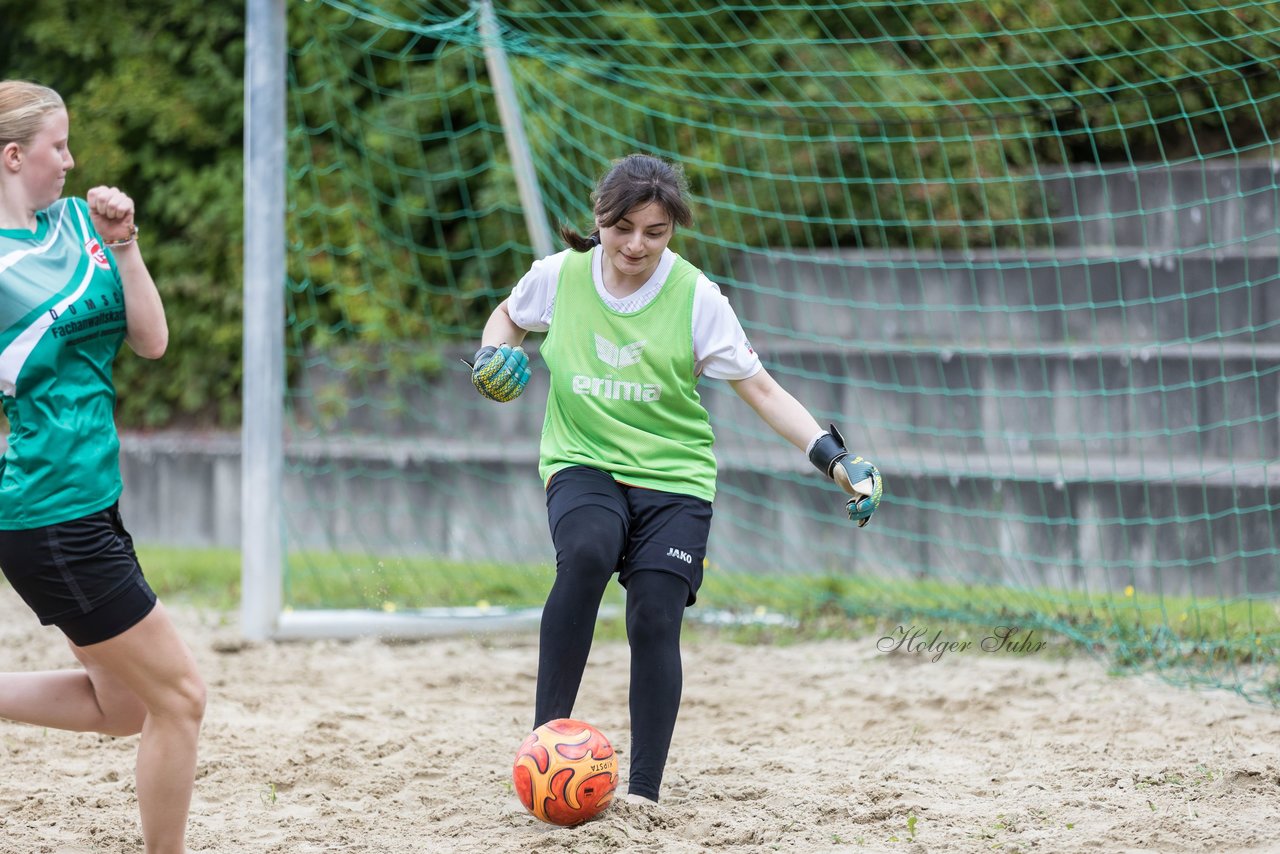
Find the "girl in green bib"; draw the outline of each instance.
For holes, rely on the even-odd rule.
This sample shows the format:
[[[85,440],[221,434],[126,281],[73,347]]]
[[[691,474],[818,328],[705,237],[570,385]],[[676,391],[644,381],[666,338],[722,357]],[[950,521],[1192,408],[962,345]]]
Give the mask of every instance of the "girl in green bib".
[[[594,228],[588,237],[562,227],[569,249],[536,262],[487,321],[473,366],[472,380],[480,394],[497,401],[514,400],[530,378],[528,359],[520,345],[528,332],[546,332],[540,351],[551,383],[540,449],[540,474],[546,484],[549,525],[557,559],[556,578],[542,614],[534,726],[570,716],[585,668],[602,593],[615,571],[626,590],[626,628],[631,651],[630,709],[632,730],[628,801],[656,803],[683,689],[679,631],[685,608],[694,603],[701,582],[716,486],[714,437],[696,388],[700,377],[726,380],[773,430],[806,453],[818,468],[854,497],[847,502],[849,517],[864,526],[880,503],[883,483],[874,465],[848,454],[836,428],[826,431],[762,366],[731,307],[713,282],[668,247],[676,228],[693,222],[679,168],[652,156],[634,154],[614,162],[593,193]]]
[[[85,198],[61,198],[66,175],[72,167],[67,111],[56,91],[22,81],[0,81],[0,397],[10,430],[0,467],[0,570],[43,623],[60,628],[82,669],[35,673],[0,673],[0,717],[43,727],[126,736],[140,733],[135,782],[147,854],[182,854],[194,780],[198,734],[204,713],[205,689],[191,655],[143,575],[117,506],[121,489],[111,367],[123,341],[143,358],[157,359],[165,352],[169,335],[162,301],[138,247],[133,200],[115,187],[94,187]]]

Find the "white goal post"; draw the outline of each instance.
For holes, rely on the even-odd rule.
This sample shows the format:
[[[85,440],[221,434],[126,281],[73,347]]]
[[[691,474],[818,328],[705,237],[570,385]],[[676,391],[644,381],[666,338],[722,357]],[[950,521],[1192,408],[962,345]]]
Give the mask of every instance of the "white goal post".
[[[248,0],[246,11],[244,191],[243,413],[241,441],[242,537],[241,631],[247,640],[262,641],[278,635],[282,604],[284,553],[282,517],[284,378],[285,201],[286,49],[285,0]]]

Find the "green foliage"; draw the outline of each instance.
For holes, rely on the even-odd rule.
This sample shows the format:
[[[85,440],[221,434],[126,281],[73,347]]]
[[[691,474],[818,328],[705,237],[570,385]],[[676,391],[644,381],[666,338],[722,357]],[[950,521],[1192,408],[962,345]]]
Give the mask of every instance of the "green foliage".
[[[171,336],[169,352],[160,364],[123,354],[116,364],[121,424],[151,427],[180,423],[235,423],[239,415],[240,337],[243,2],[178,0],[164,4],[132,4],[117,0],[88,4],[59,0],[32,3],[0,0],[0,19],[6,21],[0,43],[0,63],[7,77],[36,80],[60,91],[71,114],[71,147],[78,165],[68,178],[67,194],[81,195],[97,183],[119,186],[135,198],[144,254],[165,300]]]
[[[540,0],[513,0],[498,5],[534,152],[555,159],[541,171],[550,208],[557,218],[585,227],[590,221],[586,189],[612,158],[633,150],[647,150],[683,161],[699,203],[699,232],[713,238],[680,250],[712,270],[723,269],[716,247],[768,246],[775,249],[848,247],[945,249],[1043,242],[1045,211],[1034,171],[1073,163],[1211,156],[1268,144],[1280,93],[1274,69],[1277,3],[1198,11],[1171,0],[1010,3],[993,0],[883,4],[792,4],[757,12],[680,0],[653,5]],[[436,5],[440,16],[466,13],[467,3],[456,0]]]

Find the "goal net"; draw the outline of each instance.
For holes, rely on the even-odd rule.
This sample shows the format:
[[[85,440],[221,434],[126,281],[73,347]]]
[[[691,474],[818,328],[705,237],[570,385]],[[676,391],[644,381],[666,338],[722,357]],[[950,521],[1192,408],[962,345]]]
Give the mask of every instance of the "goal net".
[[[533,380],[520,400],[499,406],[476,395],[465,367],[486,317],[540,253],[536,219],[589,228],[592,184],[614,158],[639,150],[681,163],[690,182],[696,220],[671,245],[722,286],[769,371],[824,423],[831,422],[886,475],[885,503],[865,530],[843,520],[841,494],[718,381],[699,383],[715,431],[720,474],[705,586],[691,617],[769,630],[772,625],[823,626],[866,617],[892,627],[957,621],[981,636],[1002,625],[1055,633],[1104,652],[1115,665],[1155,669],[1171,679],[1276,699],[1280,556],[1280,230],[1273,129],[1280,126],[1280,3],[1127,1],[1014,4],[989,2],[713,4],[522,0],[515,2],[323,0],[291,5],[289,25],[285,503],[284,628],[412,633],[531,623],[555,572],[536,460],[547,382],[531,335]],[[509,70],[512,101],[504,104],[494,56]]]

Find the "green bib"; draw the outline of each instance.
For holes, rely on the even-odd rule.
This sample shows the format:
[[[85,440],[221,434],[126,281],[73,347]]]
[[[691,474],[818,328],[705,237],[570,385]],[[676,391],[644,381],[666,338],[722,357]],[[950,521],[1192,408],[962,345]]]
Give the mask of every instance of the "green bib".
[[[124,295],[116,267],[93,230],[84,200],[67,198],[38,213],[36,231],[0,230],[0,399],[10,427],[8,446],[0,463],[0,529],[13,530],[40,527],[82,517],[111,505],[122,492],[118,455],[119,443],[114,421],[115,392],[111,367],[126,333]]]
[[[547,366],[551,382],[541,443],[540,474],[544,482],[559,470],[579,464],[606,471],[625,484],[713,500],[716,487],[716,463],[712,448],[714,439],[707,415],[696,389],[692,335],[693,296],[699,271],[680,257],[655,298],[638,312],[626,314],[609,309],[598,296],[591,272],[592,253],[569,252],[566,257],[557,286],[552,319],[540,353]]]

